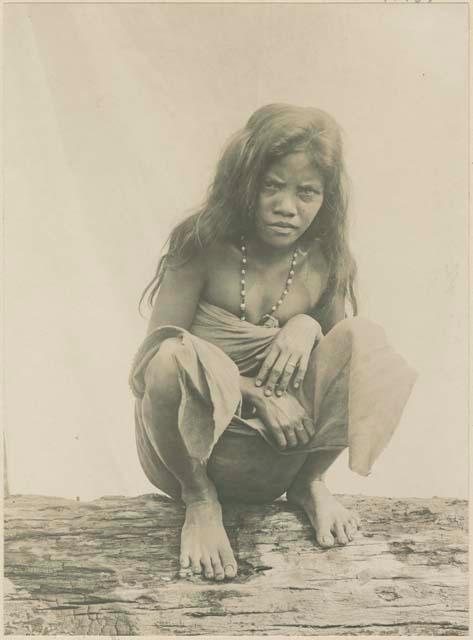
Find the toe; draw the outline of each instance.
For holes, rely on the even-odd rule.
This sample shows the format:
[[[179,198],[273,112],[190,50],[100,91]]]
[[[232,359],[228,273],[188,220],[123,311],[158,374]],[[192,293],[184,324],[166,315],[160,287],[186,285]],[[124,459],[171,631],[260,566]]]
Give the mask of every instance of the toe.
[[[237,564],[233,555],[233,553],[225,552],[221,554],[221,563],[223,567],[225,576],[227,578],[234,578],[237,573]]]
[[[334,530],[338,543],[344,545],[348,543],[348,539],[345,532],[343,524],[340,522],[336,522],[334,526]]]
[[[202,572],[202,566],[199,559],[193,559],[192,564],[192,573],[197,574],[203,573]]]
[[[322,530],[318,533],[317,538],[317,540],[321,547],[330,547],[334,545],[334,539],[330,531],[328,530]]]
[[[224,579],[225,575],[223,567],[219,556],[213,556],[212,558],[212,562],[215,578],[216,580],[220,581]]]
[[[357,513],[353,513],[351,518],[357,528],[361,528],[362,526],[362,522],[360,517]]]
[[[228,578],[232,578],[236,577],[237,573],[237,569],[235,565],[231,564],[227,563],[229,564],[224,565],[225,577]]]
[[[353,540],[355,536],[355,530],[352,525],[349,524],[351,523],[346,523],[344,526],[345,532],[347,537],[350,542],[353,541]]]
[[[180,559],[180,565],[179,576],[181,577],[185,577],[188,575],[190,568],[190,561],[189,556],[185,554],[181,554]]]
[[[204,570],[204,576],[209,579],[213,578],[214,577],[214,573],[211,560],[208,556],[207,556],[202,559],[202,563]]]

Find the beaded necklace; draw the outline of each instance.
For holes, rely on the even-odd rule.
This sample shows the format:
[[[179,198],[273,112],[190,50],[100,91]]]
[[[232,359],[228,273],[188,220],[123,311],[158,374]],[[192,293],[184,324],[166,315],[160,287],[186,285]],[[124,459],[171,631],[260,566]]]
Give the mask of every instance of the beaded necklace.
[[[298,249],[297,246],[292,256],[290,267],[283,292],[278,300],[271,308],[270,312],[263,315],[259,324],[269,328],[275,328],[279,327],[279,320],[273,315],[281,305],[288,293],[294,277],[297,260]],[[241,262],[240,299],[240,318],[242,321],[246,320],[246,285],[247,255],[247,249],[244,235],[241,237]]]

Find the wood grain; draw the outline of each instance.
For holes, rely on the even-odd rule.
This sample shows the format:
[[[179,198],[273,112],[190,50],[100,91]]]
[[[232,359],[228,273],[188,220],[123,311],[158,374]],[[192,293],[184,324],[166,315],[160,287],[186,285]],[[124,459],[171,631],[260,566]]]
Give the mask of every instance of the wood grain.
[[[209,634],[228,635],[361,635],[464,635],[468,634],[466,501],[443,499],[398,499],[340,496],[345,506],[358,510],[363,522],[363,530],[351,545],[323,550],[316,545],[312,530],[304,514],[283,501],[263,506],[225,505],[225,524],[239,563],[239,576],[234,581],[216,584],[197,576],[180,579],[177,574],[179,535],[184,513],[182,507],[158,495],[146,495],[133,498],[107,497],[86,503],[57,498],[34,496],[11,496],[5,500],[5,633],[20,635],[40,634],[109,635]]]

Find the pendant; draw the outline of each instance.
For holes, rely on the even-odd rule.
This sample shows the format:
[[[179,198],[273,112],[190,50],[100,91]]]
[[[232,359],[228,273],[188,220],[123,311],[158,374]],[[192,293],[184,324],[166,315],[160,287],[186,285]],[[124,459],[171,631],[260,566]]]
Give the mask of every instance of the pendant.
[[[260,324],[268,328],[278,328],[279,326],[279,320],[270,314],[264,314],[262,318]]]

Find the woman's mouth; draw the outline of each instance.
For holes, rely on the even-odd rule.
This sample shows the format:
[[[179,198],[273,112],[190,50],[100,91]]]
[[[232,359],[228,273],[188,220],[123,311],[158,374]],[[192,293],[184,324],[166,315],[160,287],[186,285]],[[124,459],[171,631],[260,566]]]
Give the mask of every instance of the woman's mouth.
[[[273,223],[275,224],[270,224],[268,225],[270,229],[274,232],[278,234],[285,235],[287,235],[294,231],[297,228],[294,226],[289,224]]]

